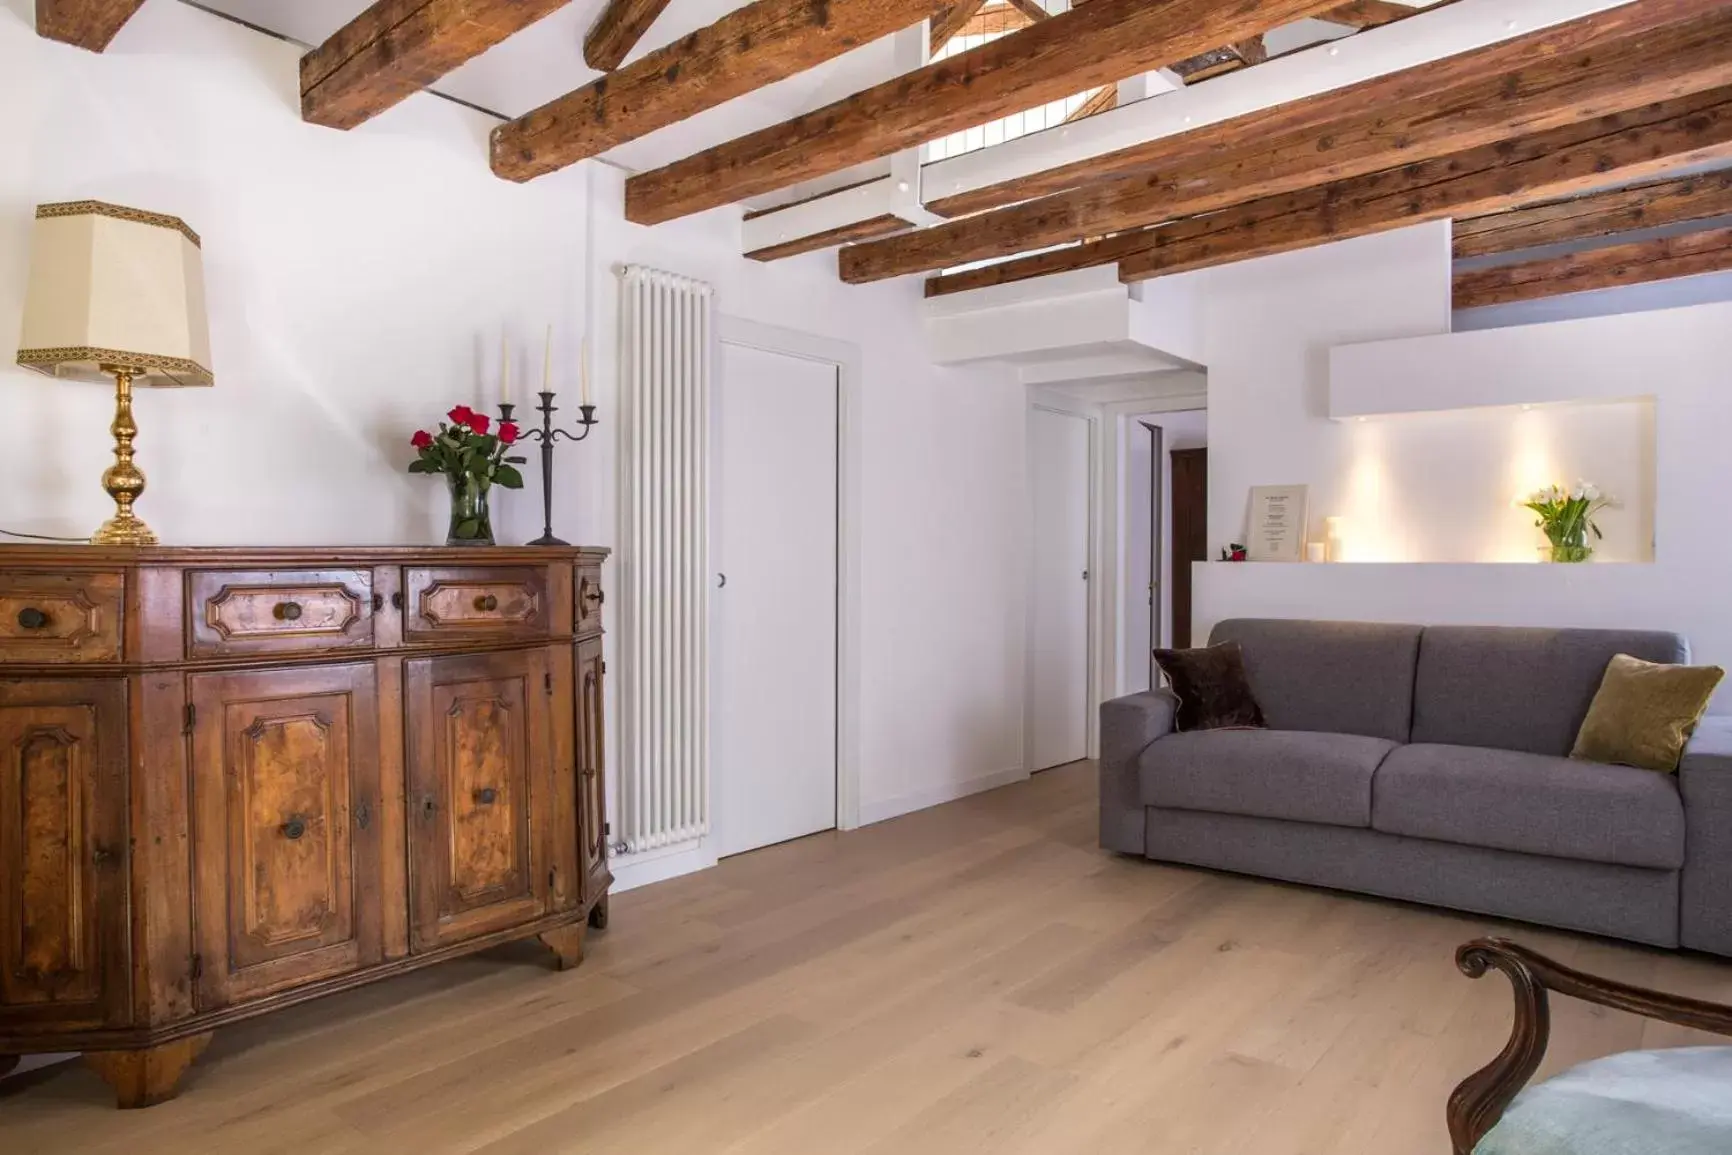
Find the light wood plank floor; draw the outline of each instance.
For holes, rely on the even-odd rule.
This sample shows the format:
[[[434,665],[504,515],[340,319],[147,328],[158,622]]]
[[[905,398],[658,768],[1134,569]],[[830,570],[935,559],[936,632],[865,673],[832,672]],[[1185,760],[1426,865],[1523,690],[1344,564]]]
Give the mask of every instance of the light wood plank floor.
[[[1396,904],[1124,859],[1096,850],[1093,768],[1079,764],[1022,784],[842,836],[822,835],[730,860],[715,870],[619,896],[582,969],[557,975],[529,948],[457,962],[220,1032],[177,1101],[143,1112],[117,1113],[95,1075],[71,1064],[0,1098],[0,1151],[119,1155],[195,1152],[301,1155],[600,1152],[847,1155],[1092,1152],[1421,1155],[1447,1151],[1442,1110],[1448,1089],[1497,1050],[1508,1032],[1510,993],[1501,977],[1470,982],[1452,968],[1453,947],[1488,929],[1515,935],[1569,963],[1698,996],[1732,1000],[1732,965]],[[1710,1040],[1559,999],[1550,1069],[1614,1050]]]

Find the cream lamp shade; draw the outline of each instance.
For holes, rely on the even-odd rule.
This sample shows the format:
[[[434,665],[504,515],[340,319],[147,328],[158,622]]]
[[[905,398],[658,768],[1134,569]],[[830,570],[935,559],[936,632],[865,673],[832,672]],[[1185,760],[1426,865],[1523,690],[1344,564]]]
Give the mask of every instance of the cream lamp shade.
[[[111,379],[103,366],[128,367],[136,384],[158,386],[213,386],[200,238],[179,218],[93,201],[38,205],[33,237],[30,271],[17,363],[55,377],[99,381]]]

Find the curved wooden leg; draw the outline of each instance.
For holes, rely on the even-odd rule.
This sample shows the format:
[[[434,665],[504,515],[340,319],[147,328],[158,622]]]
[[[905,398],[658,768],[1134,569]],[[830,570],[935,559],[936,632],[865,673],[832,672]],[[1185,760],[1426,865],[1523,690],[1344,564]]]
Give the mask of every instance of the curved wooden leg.
[[[212,1040],[209,1032],[138,1050],[86,1053],[83,1060],[115,1090],[119,1109],[135,1109],[148,1107],[173,1099],[178,1093],[180,1081],[186,1070]]]
[[[595,903],[589,914],[588,922],[591,927],[600,930],[607,930],[609,914],[608,910],[609,896],[605,894]]]
[[[3,1078],[18,1066],[21,1060],[21,1056],[15,1055],[0,1055],[0,1078]]]
[[[562,971],[573,969],[582,964],[588,928],[585,922],[577,922],[541,933],[539,938],[556,956],[558,969]]]

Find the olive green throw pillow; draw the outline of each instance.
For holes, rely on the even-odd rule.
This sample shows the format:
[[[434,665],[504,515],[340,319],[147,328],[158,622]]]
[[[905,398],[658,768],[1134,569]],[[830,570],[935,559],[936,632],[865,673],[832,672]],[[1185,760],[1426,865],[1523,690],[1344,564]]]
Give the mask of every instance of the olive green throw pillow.
[[[1570,755],[1574,759],[1671,772],[1677,769],[1683,750],[1725,673],[1721,668],[1672,665],[1647,662],[1623,653],[1612,657]]]

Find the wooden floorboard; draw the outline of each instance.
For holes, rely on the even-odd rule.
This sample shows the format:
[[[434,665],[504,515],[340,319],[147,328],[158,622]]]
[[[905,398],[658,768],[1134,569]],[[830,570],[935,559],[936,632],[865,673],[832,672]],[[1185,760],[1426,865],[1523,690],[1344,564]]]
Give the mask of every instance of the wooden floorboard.
[[[740,1155],[942,1155],[1123,1151],[1223,1155],[1443,1155],[1443,1104],[1450,1087],[1493,1054],[1507,1035],[1511,998],[1501,978],[1470,982],[1453,969],[1453,947],[1485,931],[1510,934],[1575,966],[1700,997],[1732,1000],[1732,964],[1400,904],[1120,858],[1095,848],[1093,767],[1078,764],[1017,785],[843,835],[821,835],[730,859],[714,870],[620,895],[578,971],[552,973],[539,949],[517,946],[462,960],[221,1031],[176,1101],[142,1112],[116,1112],[96,1076],[72,1064],[0,1093],[0,1133],[6,1154],[164,1155],[187,1151],[314,1155],[664,1151]],[[1708,1043],[1708,1037],[1559,999],[1547,1071],[1618,1049]]]

